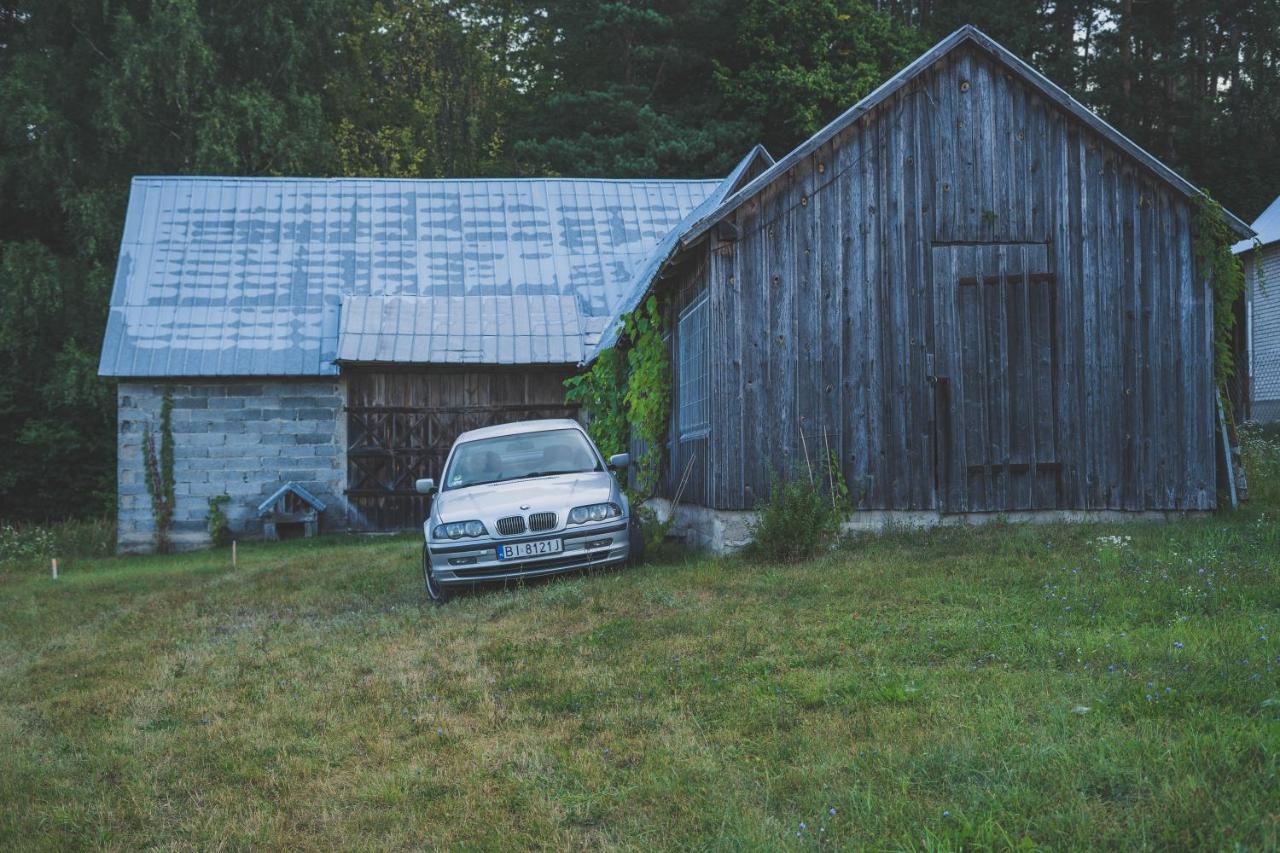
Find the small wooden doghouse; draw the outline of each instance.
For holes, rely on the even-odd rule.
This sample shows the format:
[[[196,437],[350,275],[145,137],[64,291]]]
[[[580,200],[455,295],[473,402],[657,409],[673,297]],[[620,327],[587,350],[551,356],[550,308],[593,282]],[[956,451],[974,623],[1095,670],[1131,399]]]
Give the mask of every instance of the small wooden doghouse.
[[[325,509],[324,503],[296,482],[290,482],[285,484],[258,506],[258,516],[264,520],[264,537],[271,540],[314,537],[318,532],[320,515]]]

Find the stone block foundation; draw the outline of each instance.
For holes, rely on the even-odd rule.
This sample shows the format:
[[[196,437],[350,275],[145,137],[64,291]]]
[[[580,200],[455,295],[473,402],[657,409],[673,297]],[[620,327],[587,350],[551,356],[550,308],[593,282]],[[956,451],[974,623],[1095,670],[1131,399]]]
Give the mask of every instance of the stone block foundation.
[[[1208,515],[1213,511],[1156,511],[1130,512],[1114,510],[1089,511],[1073,510],[1025,511],[1020,512],[944,514],[933,511],[907,511],[868,510],[853,512],[842,526],[845,533],[862,532],[878,533],[895,529],[925,529],[948,525],[977,525],[996,522],[1021,523],[1110,523],[1140,521],[1168,521]],[[746,546],[752,539],[751,528],[756,514],[752,511],[721,510],[682,504],[675,507],[675,517],[669,535],[682,541],[690,547],[718,554],[732,553]],[[655,498],[646,503],[664,520],[672,512],[669,500]]]

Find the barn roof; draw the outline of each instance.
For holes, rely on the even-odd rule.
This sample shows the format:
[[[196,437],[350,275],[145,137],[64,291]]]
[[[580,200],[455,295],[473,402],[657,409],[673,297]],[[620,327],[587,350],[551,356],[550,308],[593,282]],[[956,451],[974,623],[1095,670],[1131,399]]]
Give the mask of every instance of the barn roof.
[[[589,361],[616,342],[622,327],[622,318],[636,308],[647,292],[653,279],[677,250],[681,238],[692,224],[718,205],[732,192],[742,186],[752,167],[758,164],[763,168],[773,165],[775,161],[763,145],[756,144],[739,162],[731,172],[706,198],[702,203],[688,213],[681,222],[657,243],[642,264],[638,265],[625,291],[624,296],[607,320],[602,334],[589,346],[584,360]]]
[[[891,78],[777,162],[693,223],[681,237],[680,242],[686,244],[695,241],[717,223],[760,192],[858,119],[889,99],[938,61],[964,44],[977,46],[1047,99],[1076,117],[1186,196],[1199,196],[1201,191],[1172,169],[1147,152],[1038,71],[974,26],[966,25],[947,36]],[[1230,213],[1224,211],[1228,224],[1244,239],[1254,234],[1245,223]]]
[[[1256,235],[1256,242],[1261,245],[1267,245],[1280,240],[1280,196],[1278,196],[1252,224],[1252,228]],[[1233,245],[1233,252],[1239,254],[1252,248],[1255,244],[1255,239],[1245,239]]]
[[[100,366],[102,376],[154,376],[331,375],[339,372],[335,359],[490,364],[578,362],[632,288],[635,273],[661,241],[723,181],[555,179],[465,180],[314,179],[211,177],[138,177],[132,184]]]

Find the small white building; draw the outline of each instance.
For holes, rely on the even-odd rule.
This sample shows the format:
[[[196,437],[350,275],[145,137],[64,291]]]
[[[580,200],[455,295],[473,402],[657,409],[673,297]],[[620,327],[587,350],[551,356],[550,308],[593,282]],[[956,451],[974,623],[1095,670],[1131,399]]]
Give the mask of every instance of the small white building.
[[[1258,240],[1242,240],[1232,248],[1235,253],[1242,256],[1246,281],[1246,315],[1249,404],[1247,419],[1263,422],[1280,421],[1280,196],[1252,224]]]

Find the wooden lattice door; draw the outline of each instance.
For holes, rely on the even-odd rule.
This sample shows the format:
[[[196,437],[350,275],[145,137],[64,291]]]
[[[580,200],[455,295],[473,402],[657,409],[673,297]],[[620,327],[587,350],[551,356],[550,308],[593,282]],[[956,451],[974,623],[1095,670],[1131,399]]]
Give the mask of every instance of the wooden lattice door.
[[[1043,244],[946,246],[934,248],[935,337],[934,370],[938,488],[941,507],[947,512],[979,512],[1058,508],[1061,504],[1061,467],[1057,401],[1056,282]]]
[[[570,375],[566,370],[437,371],[413,373],[352,372],[348,376],[347,433],[347,495],[354,527],[371,530],[398,530],[419,526],[427,512],[428,499],[414,491],[415,480],[426,476],[438,479],[448,452],[458,435],[468,430],[501,423],[544,418],[576,417],[577,408],[564,403],[563,379]]]

